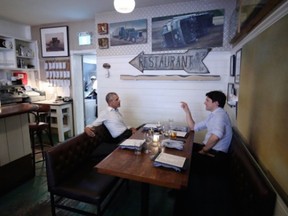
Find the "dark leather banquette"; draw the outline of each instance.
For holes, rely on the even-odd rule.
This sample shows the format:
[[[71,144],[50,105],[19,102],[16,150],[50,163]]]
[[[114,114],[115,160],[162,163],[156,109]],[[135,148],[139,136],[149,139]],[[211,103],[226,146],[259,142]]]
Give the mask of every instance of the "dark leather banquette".
[[[114,193],[119,187],[121,185],[122,179],[97,173],[93,168],[102,158],[106,156],[107,152],[97,152],[102,146],[109,145],[115,147],[117,146],[106,127],[102,125],[95,127],[95,137],[92,138],[83,133],[67,140],[62,143],[57,145],[45,152],[48,190],[50,192],[50,196],[52,215],[56,215],[55,207],[83,214],[88,214],[84,212],[68,204],[63,199],[68,199],[75,200],[96,205],[95,215],[101,215],[105,209],[103,202],[107,198],[111,198]]]

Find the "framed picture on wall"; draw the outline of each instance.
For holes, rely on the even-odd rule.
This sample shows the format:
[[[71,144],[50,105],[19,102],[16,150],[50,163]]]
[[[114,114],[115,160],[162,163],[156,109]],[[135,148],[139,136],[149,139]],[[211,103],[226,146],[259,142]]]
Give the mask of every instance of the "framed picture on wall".
[[[242,49],[241,49],[236,52],[235,67],[235,80],[234,82],[238,84],[239,84],[240,80],[241,64]]]
[[[68,26],[64,26],[60,27],[53,27],[41,28],[40,31],[41,37],[41,41],[42,57],[65,57],[69,56],[69,51],[68,30]]]
[[[147,19],[137,19],[139,20],[134,20],[122,22],[112,23],[109,24],[110,32],[110,44],[111,46],[130,45],[134,45],[147,43]]]
[[[98,23],[97,28],[98,26],[98,34],[103,35],[104,34],[108,34],[108,23]]]
[[[230,76],[234,77],[235,75],[235,55],[232,55],[230,58]]]
[[[237,105],[238,99],[237,94],[236,96],[236,91],[234,83],[228,83],[227,90],[227,97],[226,95],[227,100],[227,104],[232,107]]]
[[[223,47],[224,24],[225,16],[225,9],[215,9],[217,10],[212,10],[195,12],[186,14],[181,14],[157,17],[152,18],[152,51],[182,50],[185,49],[206,48],[219,47]]]
[[[108,38],[99,38],[98,41],[98,45],[100,49],[105,49],[109,48],[109,42]]]

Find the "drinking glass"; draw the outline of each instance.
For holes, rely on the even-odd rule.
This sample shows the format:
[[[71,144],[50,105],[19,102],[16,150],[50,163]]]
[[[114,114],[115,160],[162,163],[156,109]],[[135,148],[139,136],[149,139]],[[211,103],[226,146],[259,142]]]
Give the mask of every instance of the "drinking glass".
[[[168,119],[169,127],[170,131],[171,130],[173,129],[173,125],[174,121],[173,119]]]
[[[142,148],[143,147],[137,147],[137,142],[135,142],[134,147],[135,145],[134,154],[139,155],[141,154]]]
[[[162,140],[159,144],[160,150],[160,152],[164,152],[165,150],[165,146],[163,141]]]
[[[145,132],[144,134],[145,144],[145,151],[143,152],[148,153],[151,151],[149,149],[152,142],[152,134],[151,136],[149,132]]]

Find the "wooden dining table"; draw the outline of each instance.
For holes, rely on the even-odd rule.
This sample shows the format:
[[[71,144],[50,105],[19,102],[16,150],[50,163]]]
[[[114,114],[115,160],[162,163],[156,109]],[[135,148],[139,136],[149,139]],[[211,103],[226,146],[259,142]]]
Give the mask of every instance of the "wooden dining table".
[[[166,147],[163,151],[166,153],[184,157],[186,158],[185,167],[180,173],[172,169],[161,167],[155,167],[153,164],[153,156],[151,152],[143,150],[140,154],[135,154],[134,150],[128,149],[124,149],[119,146],[110,154],[108,156],[95,166],[95,168],[99,173],[111,175],[130,180],[137,181],[142,183],[141,196],[142,196],[141,203],[141,215],[145,216],[149,215],[149,186],[150,184],[168,188],[181,190],[186,188],[188,185],[190,169],[190,165],[194,136],[194,132],[190,130],[185,137],[177,137],[176,139],[184,142],[183,150],[179,150]],[[144,139],[144,129],[141,128],[129,138],[134,139]],[[160,135],[160,141],[168,138]],[[150,146],[148,149],[155,148]]]

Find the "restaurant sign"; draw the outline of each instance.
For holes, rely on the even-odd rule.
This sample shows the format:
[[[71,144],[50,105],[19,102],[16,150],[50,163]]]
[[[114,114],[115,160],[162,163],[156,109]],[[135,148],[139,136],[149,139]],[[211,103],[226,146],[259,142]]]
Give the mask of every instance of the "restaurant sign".
[[[183,70],[188,73],[199,74],[203,74],[210,73],[203,61],[210,51],[212,49],[192,49],[194,50],[189,49],[184,53],[175,53],[153,54],[145,54],[142,52],[137,56],[129,62],[133,66],[143,73],[144,70]]]

